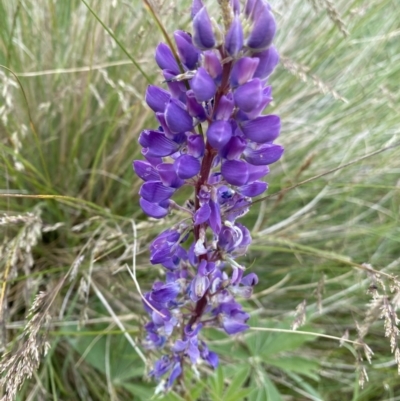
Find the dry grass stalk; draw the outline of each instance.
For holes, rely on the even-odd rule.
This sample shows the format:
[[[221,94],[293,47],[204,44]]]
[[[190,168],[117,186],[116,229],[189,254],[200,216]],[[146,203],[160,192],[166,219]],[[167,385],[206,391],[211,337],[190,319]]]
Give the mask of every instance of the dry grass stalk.
[[[306,321],[306,308],[307,304],[306,300],[304,300],[296,307],[295,318],[291,326],[291,330],[296,330],[300,327],[304,325]]]
[[[328,85],[322,81],[319,77],[314,74],[309,73],[309,68],[294,61],[284,56],[281,56],[281,62],[284,68],[288,71],[293,75],[297,77],[304,82],[307,82],[309,77],[310,78],[320,93],[325,94],[329,93],[336,99],[348,104],[348,100],[342,96]]]
[[[339,12],[331,0],[323,0],[325,7],[326,10],[329,17],[342,33],[345,37],[349,35],[349,31],[347,30],[346,25]]]
[[[32,286],[32,280],[29,276],[34,262],[32,250],[41,237],[42,233],[43,223],[40,217],[40,210],[36,209],[33,213],[29,212],[25,214],[12,216],[4,214],[0,219],[0,226],[6,227],[10,225],[22,225],[18,232],[13,238],[9,239],[6,237],[0,249],[0,261],[4,261],[1,290],[0,297],[0,324],[2,328],[1,344],[5,345],[7,341],[5,329],[7,309],[8,282],[18,275],[18,269],[21,269],[28,278],[25,285],[25,298],[29,299]]]
[[[50,319],[48,299],[46,293],[40,292],[36,297],[28,313],[27,319],[28,321],[22,334],[22,344],[16,352],[4,355],[0,364],[0,374],[4,376],[0,379],[0,385],[4,390],[3,396],[0,401],[11,401],[15,399],[17,392],[25,380],[31,378],[33,374],[38,368],[40,364],[41,357],[46,354],[50,346],[47,340],[47,335]]]

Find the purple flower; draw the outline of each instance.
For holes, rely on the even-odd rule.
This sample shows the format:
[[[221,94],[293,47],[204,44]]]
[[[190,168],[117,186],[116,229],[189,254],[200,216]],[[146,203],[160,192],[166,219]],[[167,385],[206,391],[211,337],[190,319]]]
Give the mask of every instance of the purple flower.
[[[244,311],[237,298],[250,298],[259,278],[254,273],[244,274],[245,268],[236,260],[246,253],[251,243],[250,231],[237,220],[248,212],[253,198],[264,193],[269,186],[264,178],[269,172],[268,166],[282,157],[283,147],[274,143],[280,134],[281,122],[277,115],[261,115],[272,100],[272,87],[266,82],[279,61],[279,55],[272,43],[276,30],[276,23],[270,7],[264,0],[247,0],[242,11],[238,0],[230,0],[232,20],[226,30],[212,21],[202,1],[194,0],[192,5],[193,35],[178,30],[174,34],[178,58],[164,42],[157,46],[155,57],[165,79],[164,87],[149,85],[145,95],[146,102],[155,115],[157,129],[144,130],[139,136],[140,151],[146,160],[137,160],[132,164],[136,174],[144,181],[139,191],[141,209],[150,217],[160,219],[177,210],[182,219],[155,237],[149,248],[151,265],[161,265],[165,273],[163,281],[156,281],[143,298],[143,305],[149,316],[144,343],[147,349],[163,350],[164,355],[156,361],[150,375],[159,381],[162,377],[165,390],[171,387],[184,372],[184,363],[195,365],[202,359],[213,368],[218,367],[218,355],[210,351],[202,338],[202,328],[209,325],[218,328],[229,335],[240,333],[248,328],[249,314]],[[189,197],[180,206],[172,199],[176,192]]]

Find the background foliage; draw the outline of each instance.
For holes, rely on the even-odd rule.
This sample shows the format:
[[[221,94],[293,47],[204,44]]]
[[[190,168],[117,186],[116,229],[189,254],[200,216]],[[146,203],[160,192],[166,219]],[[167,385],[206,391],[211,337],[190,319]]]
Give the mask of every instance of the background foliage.
[[[137,193],[140,183],[131,170],[131,161],[139,156],[138,133],[156,124],[142,98],[148,82],[162,84],[153,57],[154,47],[163,38],[151,13],[139,0],[87,1],[88,7],[80,0],[13,0],[0,2],[0,64],[10,69],[0,69],[0,187],[1,349],[21,352],[32,346],[40,349],[43,336],[48,336],[50,350],[19,392],[17,400],[149,400],[156,386],[146,378],[144,359],[150,362],[154,356],[139,351],[145,318],[137,288],[128,271],[134,246],[138,247],[137,279],[143,292],[162,271],[147,262],[147,245],[157,232],[180,218],[176,215],[160,222],[147,220],[139,210]],[[187,371],[186,388],[161,398],[167,400],[358,400],[400,400],[400,384],[395,361],[378,312],[370,308],[371,294],[377,291],[396,307],[400,297],[389,289],[392,279],[371,273],[369,266],[395,276],[400,264],[399,192],[400,148],[394,147],[256,204],[243,221],[253,230],[254,243],[246,258],[247,266],[261,277],[253,299],[247,303],[253,329],[233,340],[211,329],[207,334],[214,350],[221,354],[222,366],[213,374],[201,365],[198,373]],[[279,26],[277,45],[283,61],[271,79],[274,90],[273,112],[282,116],[283,128],[280,141],[286,148],[284,159],[271,169],[268,195],[399,142],[400,5],[396,0],[302,1],[271,0]],[[189,1],[155,1],[151,3],[169,34],[177,28],[190,30]],[[320,336],[348,337],[359,342],[356,324],[369,330],[362,340],[375,352],[369,366],[362,346]],[[297,306],[306,300],[306,325],[298,329],[315,335],[289,332]],[[47,295],[31,315],[38,330],[34,337],[25,319],[36,295],[43,290]],[[370,378],[362,390],[359,384],[365,367]],[[134,220],[138,233],[135,242],[132,226]],[[117,42],[107,32],[104,26],[112,32]],[[380,278],[387,283],[384,291]]]

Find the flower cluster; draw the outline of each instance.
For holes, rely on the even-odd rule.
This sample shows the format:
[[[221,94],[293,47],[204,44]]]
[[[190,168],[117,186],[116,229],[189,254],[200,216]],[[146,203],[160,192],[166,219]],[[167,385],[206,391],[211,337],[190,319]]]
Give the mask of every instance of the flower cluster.
[[[162,265],[166,271],[165,281],[158,281],[144,297],[144,306],[151,319],[146,326],[146,346],[152,349],[165,349],[165,355],[156,362],[151,374],[157,379],[166,376],[165,387],[169,387],[182,373],[184,360],[196,366],[202,359],[215,368],[219,359],[200,338],[200,330],[204,327],[219,327],[230,335],[246,330],[249,317],[235,297],[249,298],[258,279],[254,273],[244,275],[245,268],[236,261],[237,256],[244,255],[251,241],[250,231],[236,220],[248,211],[252,198],[261,194],[267,189],[267,183],[261,179],[269,173],[269,165],[280,159],[284,149],[273,142],[280,133],[280,118],[275,115],[260,115],[272,99],[268,78],[280,60],[277,51],[272,44],[276,29],[276,23],[269,5],[263,0],[248,0],[242,9],[238,0],[226,1],[223,10],[224,28],[219,27],[210,17],[201,0],[194,0],[192,7],[193,36],[183,31],[175,31],[174,36],[177,51],[162,42],[156,49],[155,59],[163,74],[167,89],[150,85],[146,93],[146,102],[154,112],[159,125],[158,130],[144,130],[138,139],[145,159],[133,162],[135,172],[144,182],[140,190],[140,205],[145,213],[154,218],[164,218],[173,208],[187,212],[188,218],[158,235],[150,246],[150,263]],[[185,185],[194,188],[194,198],[178,206],[171,198],[176,191]]]

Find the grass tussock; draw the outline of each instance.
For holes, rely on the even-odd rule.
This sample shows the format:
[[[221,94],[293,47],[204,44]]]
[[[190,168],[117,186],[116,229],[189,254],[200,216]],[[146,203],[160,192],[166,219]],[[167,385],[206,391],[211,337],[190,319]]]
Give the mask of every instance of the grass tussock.
[[[0,105],[0,309],[1,369],[4,400],[149,400],[156,386],[147,379],[149,362],[156,356],[142,350],[141,341],[145,319],[140,296],[162,272],[148,263],[147,245],[157,232],[179,220],[177,214],[163,221],[149,221],[139,210],[137,193],[140,183],[131,168],[132,159],[139,158],[138,134],[155,123],[142,98],[148,81],[162,85],[153,58],[154,47],[164,37],[150,8],[137,0],[128,2],[13,0],[0,3],[0,65]],[[221,355],[222,365],[214,375],[201,365],[198,372],[187,372],[186,387],[161,398],[167,400],[354,400],[400,400],[398,328],[399,285],[396,276],[400,263],[399,244],[400,100],[397,88],[400,79],[399,6],[394,0],[302,1],[273,0],[272,5],[279,27],[277,45],[282,55],[281,65],[271,78],[275,99],[269,111],[281,115],[283,126],[280,141],[286,148],[284,159],[270,170],[268,198],[256,202],[244,221],[252,229],[253,245],[243,262],[261,278],[253,298],[245,306],[251,313],[251,331],[234,340],[213,331],[207,333],[211,346]],[[159,1],[150,3],[168,35],[178,28],[189,30],[189,1],[176,2]]]

